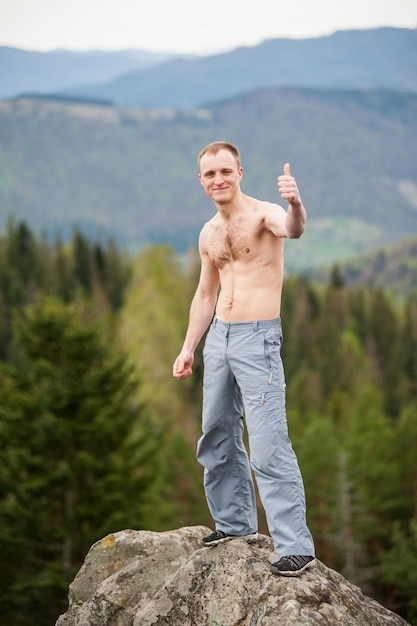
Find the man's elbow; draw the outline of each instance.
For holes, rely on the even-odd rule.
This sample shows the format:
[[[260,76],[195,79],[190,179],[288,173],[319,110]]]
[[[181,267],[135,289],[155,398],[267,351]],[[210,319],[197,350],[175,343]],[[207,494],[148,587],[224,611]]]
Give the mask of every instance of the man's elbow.
[[[296,228],[291,229],[287,229],[287,234],[288,238],[293,239],[298,239],[301,237],[304,232],[304,224]]]

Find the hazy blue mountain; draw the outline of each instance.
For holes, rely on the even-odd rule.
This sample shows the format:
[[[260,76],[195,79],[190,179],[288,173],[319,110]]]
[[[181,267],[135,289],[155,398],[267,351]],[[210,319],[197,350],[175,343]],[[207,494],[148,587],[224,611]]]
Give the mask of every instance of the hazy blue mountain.
[[[0,98],[7,98],[14,97],[24,92],[31,92],[42,93],[59,91],[73,86],[112,80],[116,77],[131,71],[153,67],[178,55],[168,54],[160,54],[139,50],[125,50],[113,52],[90,51],[86,52],[75,52],[64,50],[57,50],[49,52],[40,52],[30,51],[9,47],[0,47]]]
[[[175,59],[146,70],[132,72],[107,83],[86,86],[82,89],[70,89],[69,93],[95,98],[103,98],[121,105],[153,107],[191,108],[268,86],[306,86],[326,88],[383,88],[417,92],[417,30],[394,28],[378,28],[380,29],[341,31],[329,36],[302,40],[272,39],[252,47],[241,47],[229,52],[212,56],[183,59]]]
[[[276,182],[285,162],[290,161],[308,211],[307,229],[300,241],[286,241],[287,268],[299,271],[346,259],[400,240],[417,231],[417,94],[378,90],[328,90],[271,88],[256,91],[189,112],[103,106],[36,99],[20,99],[0,102],[0,228],[11,212],[37,229],[66,236],[76,224],[92,235],[112,236],[133,250],[153,242],[171,243],[179,253],[196,246],[201,225],[214,214],[213,206],[203,192],[197,177],[196,155],[204,144],[223,137],[241,148],[244,171],[242,189],[246,194],[280,203]]]

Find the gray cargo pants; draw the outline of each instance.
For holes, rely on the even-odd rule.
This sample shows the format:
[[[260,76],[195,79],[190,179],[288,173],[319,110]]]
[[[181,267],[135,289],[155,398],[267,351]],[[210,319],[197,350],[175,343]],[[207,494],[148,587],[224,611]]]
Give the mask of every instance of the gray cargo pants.
[[[262,321],[227,323],[214,319],[207,336],[203,352],[204,364],[202,436],[197,445],[197,458],[204,468],[204,486],[209,508],[217,529],[233,535],[246,535],[257,531],[257,517],[254,487],[250,470],[250,465],[254,472],[271,536],[278,556],[295,555],[314,555],[314,544],[306,523],[304,487],[297,459],[288,436],[285,401],[285,379],[281,356],[282,331],[280,318]],[[250,454],[250,464],[243,441],[244,417],[248,431]]]

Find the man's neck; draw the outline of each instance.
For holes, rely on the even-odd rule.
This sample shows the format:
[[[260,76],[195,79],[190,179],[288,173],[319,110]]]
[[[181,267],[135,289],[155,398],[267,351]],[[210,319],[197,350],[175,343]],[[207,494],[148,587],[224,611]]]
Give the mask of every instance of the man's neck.
[[[234,198],[231,202],[223,203],[216,202],[214,203],[218,212],[222,218],[226,221],[245,213],[249,205],[250,198],[241,193]]]

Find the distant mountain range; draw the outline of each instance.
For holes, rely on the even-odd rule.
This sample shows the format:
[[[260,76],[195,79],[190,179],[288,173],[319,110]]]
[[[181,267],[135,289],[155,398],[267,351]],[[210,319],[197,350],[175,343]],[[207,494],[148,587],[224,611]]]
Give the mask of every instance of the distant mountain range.
[[[93,236],[111,236],[134,251],[152,242],[169,243],[180,253],[196,245],[201,224],[213,214],[213,207],[203,193],[196,176],[196,156],[202,145],[219,138],[229,139],[241,148],[245,173],[242,186],[245,193],[280,203],[275,183],[285,161],[290,161],[308,210],[308,228],[300,241],[286,243],[287,269],[305,271],[345,260],[397,242],[417,231],[417,30],[382,28],[365,31],[343,31],[327,37],[304,40],[277,39],[215,56],[182,58],[137,51],[75,53],[64,51],[33,53],[0,47],[0,97],[9,98],[0,102],[0,230],[11,213],[52,236],[58,232],[65,238],[76,224]]]
[[[0,46],[0,99],[15,97],[24,92],[48,93],[69,89],[75,85],[79,86],[110,81],[127,73],[147,69],[177,57],[173,54],[160,54],[139,50],[125,50],[113,52],[92,51],[88,52],[75,52],[63,50],[57,50],[50,52],[38,52]]]
[[[155,54],[144,51],[97,52],[79,53],[64,51],[38,53],[0,47],[0,98],[13,97],[26,93],[57,93],[96,100],[101,99],[123,106],[136,106],[152,108],[193,108],[253,90],[267,87],[292,86],[346,89],[381,88],[417,92],[417,30],[387,27],[379,29],[340,31],[328,36],[303,40],[271,39],[252,47],[241,47],[226,53],[200,57]]]

